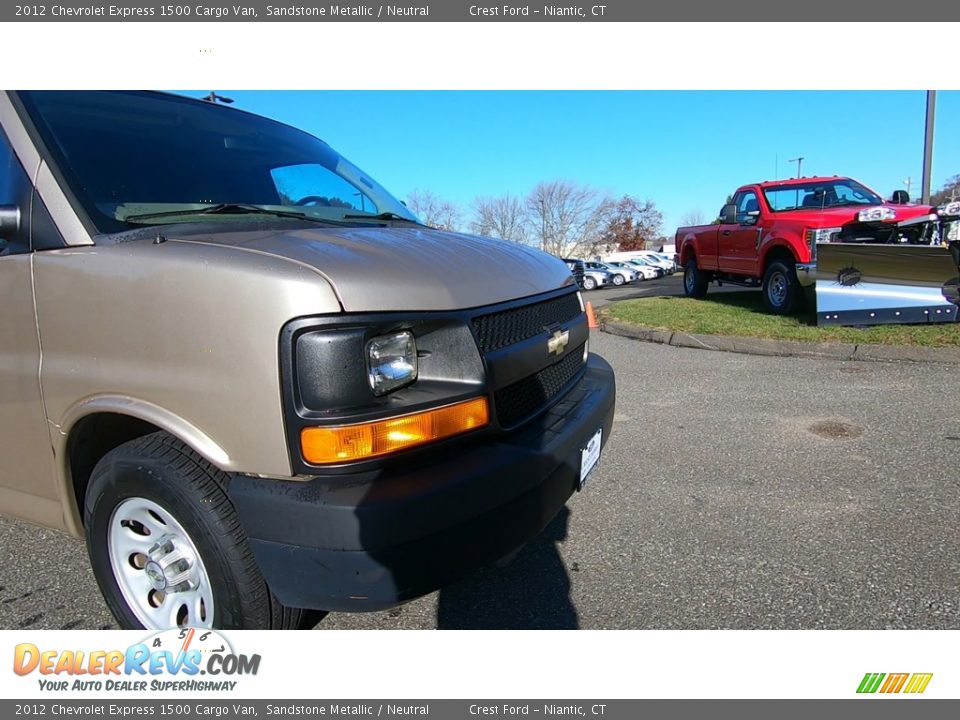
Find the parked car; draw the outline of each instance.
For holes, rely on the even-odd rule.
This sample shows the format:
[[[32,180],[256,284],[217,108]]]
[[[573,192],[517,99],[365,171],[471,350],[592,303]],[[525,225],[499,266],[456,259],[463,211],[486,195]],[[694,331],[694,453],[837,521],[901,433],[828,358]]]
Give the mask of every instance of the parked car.
[[[625,261],[629,264],[641,270],[648,279],[657,279],[665,276],[666,272],[663,267],[654,264],[643,258],[638,257],[631,260]]]
[[[605,272],[610,275],[610,282],[615,286],[621,286],[626,283],[634,281],[637,277],[637,271],[633,269],[615,267],[606,263],[594,261],[588,261],[585,263],[587,270],[595,270]]]
[[[616,271],[625,273],[633,276],[633,280],[638,281],[642,281],[648,279],[648,275],[643,268],[635,265],[619,261],[610,261],[605,263],[609,267]],[[655,277],[655,273],[650,273],[649,278]]]
[[[228,107],[159,92],[0,92],[0,296],[3,300],[0,376],[0,512],[85,537],[93,572],[108,606],[123,628],[278,628],[302,626],[309,610],[357,611],[391,607],[432,591],[473,569],[509,555],[540,532],[586,480],[611,432],[616,384],[609,364],[588,352],[588,324],[576,282],[563,262],[526,246],[429,229],[387,191],[321,140],[283,124]]]
[[[612,274],[606,270],[594,269],[587,266],[585,272],[583,288],[586,290],[591,290],[613,284]]]
[[[622,261],[631,261],[641,259],[645,261],[646,263],[663,269],[665,273],[669,273],[673,271],[674,267],[672,260],[664,260],[659,253],[647,250],[640,250],[636,251],[622,251],[609,254],[605,259],[607,261],[615,260]]]
[[[578,286],[582,289],[584,288],[584,280],[586,267],[584,261],[580,259],[566,258],[562,258],[563,261],[567,266],[574,277]]]

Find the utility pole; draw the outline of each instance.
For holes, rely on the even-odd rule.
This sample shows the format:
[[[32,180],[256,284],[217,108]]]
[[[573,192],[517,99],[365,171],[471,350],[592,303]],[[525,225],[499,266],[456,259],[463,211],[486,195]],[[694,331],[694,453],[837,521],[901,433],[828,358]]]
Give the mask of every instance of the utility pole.
[[[908,176],[904,181],[905,188],[909,196],[910,192],[912,184],[912,178]]]
[[[925,130],[922,187],[922,203],[926,205],[930,204],[931,188],[931,177],[934,131],[935,106],[936,102],[936,91],[927,90],[926,117],[926,126]]]
[[[800,157],[793,159],[788,160],[788,162],[797,162],[797,178],[801,178],[801,171],[802,163],[805,158],[801,156]]]

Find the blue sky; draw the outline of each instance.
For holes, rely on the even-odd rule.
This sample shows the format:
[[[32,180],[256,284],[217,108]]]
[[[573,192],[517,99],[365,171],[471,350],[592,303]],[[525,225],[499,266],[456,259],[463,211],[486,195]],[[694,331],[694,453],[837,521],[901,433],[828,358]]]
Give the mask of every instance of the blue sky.
[[[912,178],[911,197],[920,195],[925,109],[924,91],[353,91],[217,91],[236,100],[235,106],[300,127],[322,138],[402,199],[414,189],[431,191],[466,208],[475,196],[525,195],[538,181],[560,179],[586,184],[616,195],[629,194],[655,201],[665,216],[664,232],[669,235],[685,214],[694,210],[713,218],[727,195],[743,183],[796,175],[796,164],[787,160],[803,155],[803,175],[836,174],[853,176],[886,196]],[[960,171],[960,92],[938,92],[933,181],[934,190]]]

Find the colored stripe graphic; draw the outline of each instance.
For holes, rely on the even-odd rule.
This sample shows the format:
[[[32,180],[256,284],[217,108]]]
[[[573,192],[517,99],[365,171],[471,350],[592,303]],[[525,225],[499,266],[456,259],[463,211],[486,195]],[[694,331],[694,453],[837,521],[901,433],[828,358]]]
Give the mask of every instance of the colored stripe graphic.
[[[872,693],[876,692],[885,676],[885,673],[866,673],[856,692],[859,693]]]
[[[904,691],[906,693],[923,693],[932,678],[933,674],[931,673],[914,673]]]
[[[880,693],[899,693],[909,677],[909,673],[890,673],[880,689]]]
[[[865,694],[875,693],[890,694],[905,693],[916,694],[923,693],[933,677],[933,673],[892,673],[888,675],[883,673],[871,673],[867,672],[855,692]]]

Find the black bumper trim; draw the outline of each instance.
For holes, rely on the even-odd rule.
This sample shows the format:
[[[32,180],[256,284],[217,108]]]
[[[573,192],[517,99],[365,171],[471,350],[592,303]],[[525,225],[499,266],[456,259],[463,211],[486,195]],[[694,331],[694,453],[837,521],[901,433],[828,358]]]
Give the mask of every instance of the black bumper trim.
[[[261,569],[276,597],[289,606],[331,610],[377,610],[410,600],[441,587],[470,570],[500,558],[536,536],[558,512],[575,489],[579,474],[580,450],[601,426],[605,444],[612,426],[615,392],[614,374],[605,360],[591,355],[585,374],[549,411],[515,433],[426,459],[417,465],[303,482],[272,480],[241,476],[232,481],[229,491]]]

